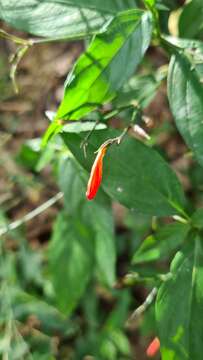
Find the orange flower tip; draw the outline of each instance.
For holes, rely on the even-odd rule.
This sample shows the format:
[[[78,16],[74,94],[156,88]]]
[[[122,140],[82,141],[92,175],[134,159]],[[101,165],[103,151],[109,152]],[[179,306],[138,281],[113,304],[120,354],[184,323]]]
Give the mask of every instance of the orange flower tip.
[[[87,200],[91,200],[95,197],[88,191],[86,191],[86,196]]]
[[[152,358],[153,357],[156,355],[160,348],[160,342],[158,337],[155,337],[152,341],[148,347],[146,351],[147,356]]]

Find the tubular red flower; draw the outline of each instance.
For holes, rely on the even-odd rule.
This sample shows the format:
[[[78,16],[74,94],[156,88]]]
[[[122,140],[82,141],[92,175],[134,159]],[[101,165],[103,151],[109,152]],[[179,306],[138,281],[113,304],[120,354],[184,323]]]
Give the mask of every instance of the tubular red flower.
[[[160,342],[158,338],[159,337],[155,337],[152,341],[148,347],[146,351],[147,356],[150,357],[154,357],[156,355],[160,348]]]
[[[96,157],[91,170],[90,176],[87,187],[86,196],[88,200],[92,200],[95,197],[99,187],[101,183],[102,177],[103,162],[103,158],[106,152],[107,148],[107,146],[101,146]]]

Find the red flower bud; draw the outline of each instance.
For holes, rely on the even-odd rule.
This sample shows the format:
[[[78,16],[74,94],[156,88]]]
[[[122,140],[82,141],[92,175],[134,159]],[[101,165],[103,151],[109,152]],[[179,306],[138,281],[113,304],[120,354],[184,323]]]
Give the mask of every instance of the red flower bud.
[[[91,170],[90,176],[87,187],[86,196],[88,200],[92,200],[95,197],[99,187],[102,179],[103,159],[107,149],[107,146],[101,146],[100,149],[99,149],[96,157]]]
[[[148,347],[146,351],[147,356],[150,357],[154,357],[156,355],[160,348],[160,342],[158,338],[159,337],[155,337]]]

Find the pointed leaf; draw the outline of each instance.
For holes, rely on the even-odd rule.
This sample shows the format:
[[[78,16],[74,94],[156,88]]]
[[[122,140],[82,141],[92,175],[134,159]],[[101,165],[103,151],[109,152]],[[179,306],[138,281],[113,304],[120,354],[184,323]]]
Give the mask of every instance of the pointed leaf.
[[[112,99],[115,95],[115,91],[119,89],[123,84],[133,73],[140,62],[149,44],[151,37],[152,25],[151,16],[148,12],[144,12],[140,10],[131,10],[121,13],[116,16],[102,32],[95,37],[86,51],[78,60],[73,70],[69,75],[65,83],[64,97],[59,107],[56,117],[59,119],[63,118],[75,120],[79,119],[86,114],[106,102]]]
[[[193,359],[198,360],[202,360],[203,326],[202,318],[203,312],[203,256],[202,239],[196,238],[191,252],[182,252],[177,254],[172,263],[171,270],[171,278],[164,283],[159,290],[156,305],[156,314],[158,325],[158,329],[161,346],[162,360],[188,360]]]
[[[136,252],[133,257],[132,262],[136,264],[143,262],[154,261],[168,256],[176,250],[185,239],[187,235],[190,228],[188,224],[177,223],[173,223],[164,226],[157,230],[155,234],[147,237],[141,244],[141,245]]]
[[[178,54],[173,56],[170,63],[168,81],[168,93],[170,106],[174,116],[176,124],[181,134],[189,147],[193,152],[200,164],[203,165],[203,121],[202,123],[203,115],[203,87],[198,76],[197,72],[184,54]]]

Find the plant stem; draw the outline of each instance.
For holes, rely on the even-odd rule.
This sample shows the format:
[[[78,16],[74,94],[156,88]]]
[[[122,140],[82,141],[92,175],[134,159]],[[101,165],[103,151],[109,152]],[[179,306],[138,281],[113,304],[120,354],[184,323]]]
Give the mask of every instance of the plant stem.
[[[133,322],[145,312],[147,308],[151,305],[155,298],[157,294],[157,290],[158,291],[156,287],[155,286],[146,298],[144,302],[137,308],[135,310],[130,317],[127,322],[126,326],[130,326],[132,323]]]
[[[32,46],[33,44],[33,40],[31,39],[25,39],[15,36],[11,34],[10,34],[2,29],[0,29],[0,37],[11,41],[17,44],[25,46]]]
[[[25,215],[25,216],[20,219],[13,222],[4,227],[0,228],[0,236],[4,235],[8,232],[12,230],[14,230],[23,224],[31,220],[35,217],[39,215],[50,207],[52,206],[63,197],[63,193],[62,192],[58,192],[57,194],[41,205]]]
[[[82,40],[93,36],[97,34],[96,30],[88,33],[81,33],[73,35],[68,35],[63,37],[59,37],[41,38],[38,39],[36,38],[31,39],[32,43],[32,45],[36,45],[41,44],[52,42],[61,41],[71,41]]]
[[[111,139],[106,140],[99,148],[96,152],[98,152],[101,148],[106,147],[110,145],[115,144],[120,145],[120,144],[130,128],[131,128],[131,125],[130,125],[128,126],[127,126],[119,136]]]

